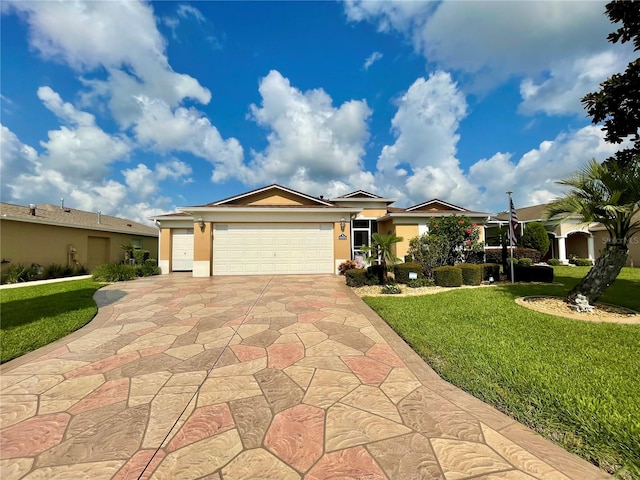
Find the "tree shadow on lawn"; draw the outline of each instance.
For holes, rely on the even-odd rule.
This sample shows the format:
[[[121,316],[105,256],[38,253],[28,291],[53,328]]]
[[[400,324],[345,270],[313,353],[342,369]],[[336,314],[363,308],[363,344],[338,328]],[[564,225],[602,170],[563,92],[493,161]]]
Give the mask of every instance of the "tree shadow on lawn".
[[[557,274],[554,277],[554,283],[550,284],[535,283],[527,284],[523,283],[509,284],[504,284],[504,289],[510,293],[514,298],[525,296],[544,295],[563,297],[583,278]],[[598,303],[607,303],[621,306],[635,310],[640,312],[640,282],[618,277],[612,285],[608,287],[598,301]]]
[[[8,330],[40,320],[46,317],[51,317],[65,313],[97,306],[93,298],[96,288],[85,288],[83,289],[40,296],[35,298],[13,300],[2,304],[2,319],[1,330]]]

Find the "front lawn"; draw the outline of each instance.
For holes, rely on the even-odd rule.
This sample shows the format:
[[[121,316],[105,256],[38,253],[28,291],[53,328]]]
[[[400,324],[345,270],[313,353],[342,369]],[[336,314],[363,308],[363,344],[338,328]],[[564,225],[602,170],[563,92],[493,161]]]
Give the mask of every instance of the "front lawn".
[[[0,312],[1,316],[0,333],[0,364],[50,343],[74,331],[88,323],[96,315],[97,307],[92,295],[103,285],[88,279],[84,280],[72,281],[0,290]]]
[[[555,267],[555,280],[565,285],[501,285],[488,288],[464,289],[417,297],[369,297],[364,300],[425,359],[442,377],[532,428],[562,446],[621,478],[640,478],[640,325],[624,325],[595,323],[566,319],[536,312],[515,304],[514,298],[529,295],[563,295],[585,274],[589,267]],[[640,310],[640,269],[626,268],[600,301]]]

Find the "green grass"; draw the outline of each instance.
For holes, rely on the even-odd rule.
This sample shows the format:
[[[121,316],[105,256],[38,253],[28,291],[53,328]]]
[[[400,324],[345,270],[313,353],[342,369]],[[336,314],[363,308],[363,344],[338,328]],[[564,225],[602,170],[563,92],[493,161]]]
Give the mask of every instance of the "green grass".
[[[564,285],[503,285],[487,288],[453,290],[435,295],[398,298],[385,297],[365,298],[366,302],[384,318],[442,377],[532,428],[562,446],[621,478],[640,478],[640,325],[626,325],[595,323],[566,319],[536,312],[515,304],[514,298],[529,295],[564,295],[587,271],[589,267],[555,267],[555,281]],[[626,268],[600,301],[640,310],[640,269]]]
[[[0,363],[16,358],[67,335],[88,323],[96,315],[97,307],[92,295],[103,285],[90,280],[79,280],[64,282],[0,290]]]

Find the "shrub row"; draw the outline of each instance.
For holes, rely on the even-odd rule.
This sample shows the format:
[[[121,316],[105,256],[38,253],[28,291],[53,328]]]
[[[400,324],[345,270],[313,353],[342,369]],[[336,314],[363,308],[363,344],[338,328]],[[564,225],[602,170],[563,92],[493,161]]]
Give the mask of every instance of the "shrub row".
[[[20,264],[10,265],[2,275],[1,283],[6,284],[25,282],[37,280],[43,280],[69,277],[88,274],[88,272],[85,267],[81,265],[75,266],[52,264],[43,267],[35,263],[28,266]]]
[[[513,259],[530,258],[532,261],[532,263],[537,263],[541,260],[541,255],[539,251],[529,248],[517,247],[513,249]],[[486,263],[491,263],[502,264],[502,249],[499,247],[495,248],[490,248],[485,251],[486,259]],[[509,258],[511,256],[509,252]]]
[[[132,280],[138,277],[145,277],[160,274],[160,270],[157,266],[157,261],[154,259],[147,259],[144,264],[139,265],[135,265],[116,263],[105,264],[97,266],[92,272],[93,280],[100,282],[110,282],[127,281]]]
[[[369,266],[369,268],[355,269],[348,270],[345,272],[346,282],[347,286],[355,287],[359,287],[371,285],[379,285],[380,283],[377,273],[371,271]]]
[[[514,274],[516,282],[534,282],[553,283],[554,270],[553,267],[547,266],[532,266],[514,265]],[[511,275],[510,270],[507,275],[510,280]]]
[[[500,279],[500,265],[495,263],[486,263],[481,265],[483,272],[482,276],[484,281],[489,281],[492,276],[495,282]]]
[[[594,264],[593,263],[590,259],[586,258],[580,258],[574,257],[569,260],[569,263],[578,266],[591,266]]]

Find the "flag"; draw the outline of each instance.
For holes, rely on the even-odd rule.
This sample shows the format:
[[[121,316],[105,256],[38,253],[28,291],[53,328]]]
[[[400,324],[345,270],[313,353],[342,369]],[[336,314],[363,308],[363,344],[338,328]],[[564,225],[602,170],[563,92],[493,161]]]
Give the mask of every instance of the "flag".
[[[510,197],[510,205],[509,220],[510,224],[509,233],[510,244],[514,246],[517,242],[516,232],[518,225],[518,220],[516,211],[512,200]]]

